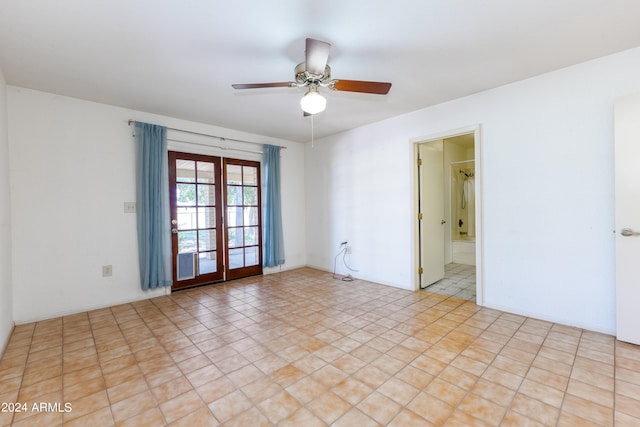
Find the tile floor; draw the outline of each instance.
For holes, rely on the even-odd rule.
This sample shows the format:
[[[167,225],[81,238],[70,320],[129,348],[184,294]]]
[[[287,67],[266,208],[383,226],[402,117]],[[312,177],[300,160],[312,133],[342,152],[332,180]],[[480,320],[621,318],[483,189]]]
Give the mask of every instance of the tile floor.
[[[479,307],[472,302],[427,292],[413,292],[357,280],[350,282],[331,279],[331,274],[306,268],[189,290],[162,297],[16,327],[0,365],[0,402],[27,403],[26,412],[0,412],[0,425],[29,426],[281,426],[499,426],[640,426],[640,347],[616,341],[614,337]]]
[[[450,263],[445,266],[445,277],[441,280],[425,288],[425,290],[442,295],[453,296],[470,301],[476,301],[476,268],[472,265]]]

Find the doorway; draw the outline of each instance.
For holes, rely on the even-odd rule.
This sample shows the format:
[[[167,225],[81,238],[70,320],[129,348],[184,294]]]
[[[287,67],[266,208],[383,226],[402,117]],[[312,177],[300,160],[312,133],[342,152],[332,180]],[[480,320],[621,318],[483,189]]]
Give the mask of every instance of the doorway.
[[[222,158],[211,156],[176,152],[170,151],[169,156],[169,181],[172,234],[173,290],[255,275],[262,273],[261,245],[260,162]]]
[[[414,139],[416,162],[415,176],[416,236],[416,289],[427,289],[432,292],[475,301],[481,305],[483,299],[482,286],[481,221],[480,148],[479,125],[442,134]]]

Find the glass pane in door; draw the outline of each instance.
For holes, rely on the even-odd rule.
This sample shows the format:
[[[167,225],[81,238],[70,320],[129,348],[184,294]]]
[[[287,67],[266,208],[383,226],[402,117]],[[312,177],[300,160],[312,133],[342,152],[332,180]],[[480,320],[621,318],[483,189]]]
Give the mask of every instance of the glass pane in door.
[[[261,243],[260,234],[260,195],[259,162],[239,161],[225,159],[225,199],[227,203],[226,214],[227,262],[230,277],[242,277],[246,275],[261,273],[260,257],[261,253],[260,248]]]
[[[224,272],[221,255],[222,251],[221,238],[218,228],[222,217],[221,207],[217,206],[220,179],[221,171],[219,158],[198,155],[170,152],[170,164],[174,169],[170,171],[172,221],[174,248],[174,262],[177,267],[175,277],[174,288],[193,286],[224,279]]]
[[[191,160],[181,159],[177,159],[175,162],[176,176],[176,182],[195,182],[195,161]]]
[[[197,164],[197,183],[204,183],[215,184],[215,168],[213,163],[209,162],[203,162],[199,161]]]
[[[217,256],[216,252],[200,252],[198,255],[198,274],[201,275],[211,273],[215,273],[217,270]]]

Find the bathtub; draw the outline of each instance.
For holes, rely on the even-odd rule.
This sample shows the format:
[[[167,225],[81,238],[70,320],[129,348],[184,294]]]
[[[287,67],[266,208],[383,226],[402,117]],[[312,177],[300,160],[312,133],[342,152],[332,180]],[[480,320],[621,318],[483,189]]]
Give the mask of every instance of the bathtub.
[[[465,238],[467,239],[453,240],[452,243],[452,262],[454,263],[470,265],[475,265],[476,263],[475,245],[476,243],[474,238]]]

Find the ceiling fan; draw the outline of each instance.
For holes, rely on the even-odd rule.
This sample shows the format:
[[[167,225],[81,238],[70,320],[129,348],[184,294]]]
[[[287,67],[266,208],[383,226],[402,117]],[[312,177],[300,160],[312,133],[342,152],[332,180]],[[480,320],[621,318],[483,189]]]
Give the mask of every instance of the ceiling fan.
[[[305,61],[295,66],[295,82],[260,83],[248,84],[233,84],[232,88],[239,89],[272,88],[277,87],[309,87],[308,91],[301,100],[301,106],[306,116],[324,111],[326,104],[326,100],[318,91],[318,87],[326,87],[332,90],[386,95],[390,89],[392,83],[353,80],[331,79],[331,70],[327,62],[331,45],[326,42],[310,38],[306,39]]]

